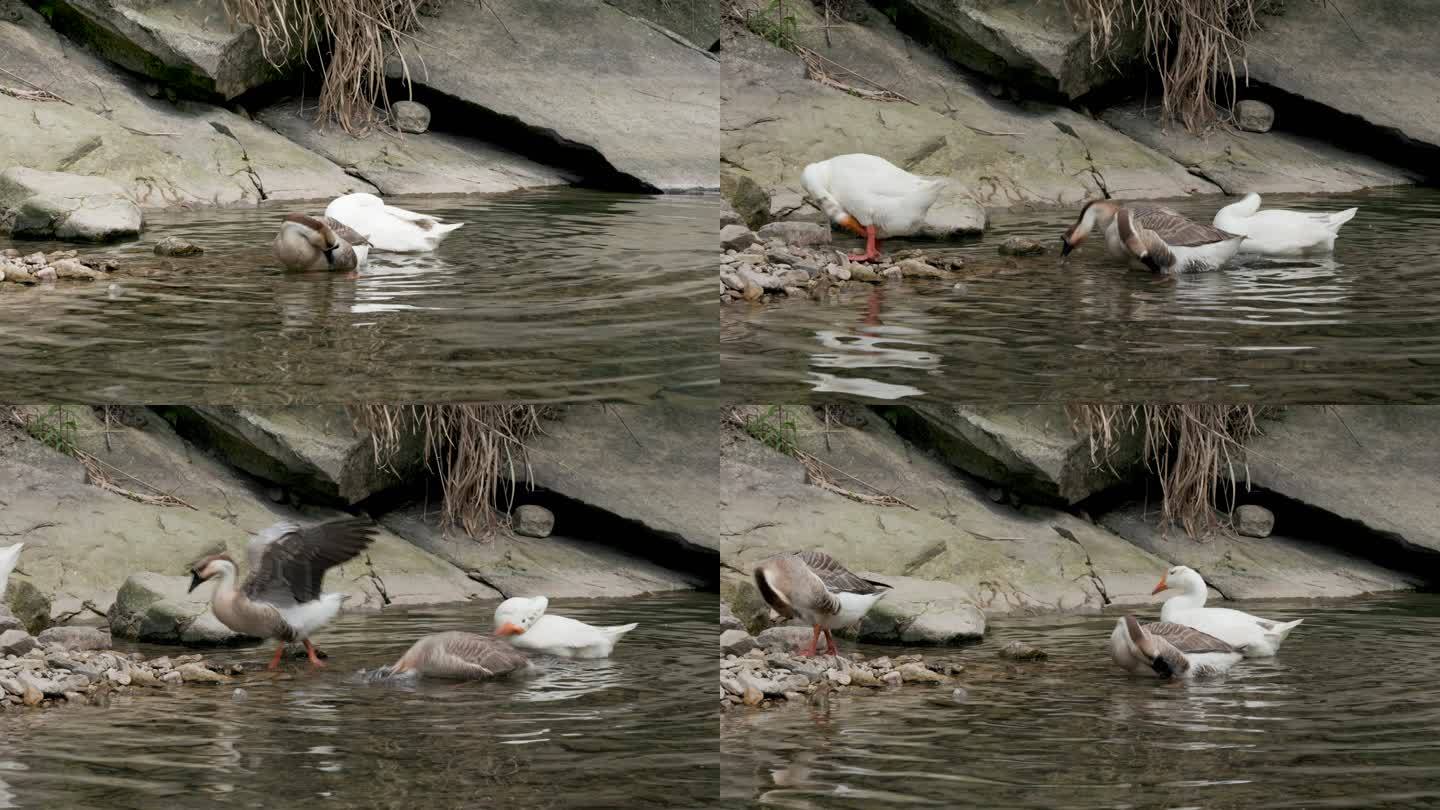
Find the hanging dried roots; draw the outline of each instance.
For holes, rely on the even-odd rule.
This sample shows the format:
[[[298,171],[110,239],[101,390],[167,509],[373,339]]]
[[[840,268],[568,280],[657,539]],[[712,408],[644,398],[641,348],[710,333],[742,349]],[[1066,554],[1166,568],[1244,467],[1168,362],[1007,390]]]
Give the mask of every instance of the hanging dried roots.
[[[266,59],[279,69],[297,54],[318,54],[323,78],[318,100],[320,121],[334,121],[351,134],[361,134],[377,123],[382,111],[387,112],[390,104],[385,82],[385,62],[388,55],[399,52],[399,45],[418,25],[420,0],[223,0],[231,19],[255,27]]]
[[[1121,435],[1144,431],[1144,456],[1148,468],[1158,477],[1161,489],[1161,522],[1179,524],[1190,537],[1199,537],[1220,527],[1219,510],[1225,500],[1224,513],[1232,511],[1241,482],[1248,487],[1248,469],[1245,462],[1245,443],[1258,433],[1256,406],[1197,403],[1163,404],[1073,404],[1067,407],[1076,428],[1088,435],[1093,458],[1101,456],[1119,441]]]
[[[442,494],[441,529],[458,527],[471,537],[484,537],[506,526],[515,488],[510,483],[531,482],[526,443],[541,432],[541,409],[533,405],[503,404],[462,405],[442,404],[364,404],[350,407],[350,413],[356,424],[370,431],[377,464],[389,464],[410,436],[423,435],[423,454],[426,464],[439,480]]]
[[[1130,31],[1144,31],[1143,50],[1158,71],[1162,86],[1162,120],[1181,122],[1189,131],[1198,132],[1227,116],[1224,96],[1233,98],[1237,84],[1237,72],[1246,76],[1246,40],[1258,27],[1257,14],[1270,5],[1270,0],[1065,0],[1076,20],[1090,29],[1091,57],[1097,61],[1107,59],[1111,48]]]

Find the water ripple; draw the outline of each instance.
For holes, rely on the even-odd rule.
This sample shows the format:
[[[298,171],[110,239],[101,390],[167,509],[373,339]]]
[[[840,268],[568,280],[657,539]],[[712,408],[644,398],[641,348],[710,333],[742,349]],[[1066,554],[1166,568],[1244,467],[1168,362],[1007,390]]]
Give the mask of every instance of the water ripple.
[[[1019,234],[1054,246],[1074,212],[1056,211],[997,214],[986,239],[958,246],[930,243],[929,249],[962,255],[972,269],[992,269],[964,282],[915,282],[878,288],[851,284],[828,302],[786,299],[764,307],[722,307],[721,348],[725,385],[739,401],[803,401],[831,391],[867,398],[867,390],[918,390],[914,395],[949,401],[1028,401],[1117,397],[1302,402],[1435,400],[1440,391],[1440,288],[1434,282],[1440,267],[1429,235],[1440,227],[1440,190],[1400,189],[1330,196],[1266,195],[1266,206],[1321,210],[1359,206],[1362,212],[1344,228],[1333,257],[1297,260],[1249,259],[1225,271],[1164,279],[1114,266],[1098,244],[1088,244],[1062,264],[1055,254],[1034,261],[998,258],[994,248],[1000,238]],[[880,329],[904,329],[936,359],[921,368],[902,354],[877,353],[859,337]],[[1174,203],[1181,211],[1208,222],[1218,202],[1214,198]],[[860,386],[831,380],[846,369],[864,369]],[[837,356],[835,335],[855,336],[846,355]],[[814,383],[817,368],[827,372],[823,389]]]

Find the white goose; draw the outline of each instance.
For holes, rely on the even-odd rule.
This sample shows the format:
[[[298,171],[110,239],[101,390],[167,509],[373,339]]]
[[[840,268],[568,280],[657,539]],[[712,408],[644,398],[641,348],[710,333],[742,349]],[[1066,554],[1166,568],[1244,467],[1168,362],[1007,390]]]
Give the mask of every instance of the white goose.
[[[252,536],[247,547],[250,572],[242,585],[238,583],[238,567],[227,554],[210,555],[193,565],[190,592],[211,578],[220,581],[211,596],[212,610],[221,622],[239,634],[281,641],[268,668],[277,669],[287,642],[302,641],[313,666],[324,667],[308,637],[338,615],[345,594],[321,592],[325,571],[357,556],[372,542],[375,531],[373,523],[364,519],[342,519],[304,529],[293,523],[281,522]]]
[[[1247,237],[1240,247],[1241,252],[1274,256],[1298,256],[1332,251],[1339,229],[1356,215],[1358,207],[1331,213],[1304,212],[1282,209],[1260,210],[1261,196],[1253,192],[1246,195],[1239,201],[1226,206],[1215,214],[1213,221],[1214,227]]]
[[[1228,608],[1206,608],[1207,586],[1199,573],[1186,566],[1174,566],[1165,573],[1151,594],[1158,594],[1169,589],[1179,592],[1168,597],[1161,609],[1161,621],[1188,626],[1216,637],[1240,650],[1245,657],[1267,657],[1275,655],[1289,632],[1302,623],[1303,619],[1287,622],[1276,622]]]
[[[426,252],[435,250],[444,236],[450,231],[460,228],[464,223],[442,223],[434,217],[385,204],[381,198],[369,193],[355,193],[338,197],[328,205],[325,212],[326,216],[334,219],[365,235],[375,250],[398,252]]]
[[[637,627],[636,623],[614,626],[598,627],[565,617],[546,614],[548,599],[543,596],[530,598],[513,597],[504,601],[496,608],[494,616],[496,635],[506,638],[514,647],[563,657],[593,659],[609,657],[620,638]]]
[[[762,561],[753,571],[754,579],[765,601],[783,618],[799,618],[812,625],[814,633],[808,647],[800,651],[801,656],[814,656],[822,630],[826,638],[828,655],[839,654],[831,630],[857,623],[891,587],[887,584],[864,579],[846,569],[832,557],[820,551],[803,551],[778,555]]]
[[[1131,614],[1118,620],[1109,641],[1109,650],[1113,661],[1132,675],[1157,676],[1163,679],[1186,679],[1221,675],[1243,657],[1241,651],[1218,638],[1190,627],[1166,622],[1142,624]]]
[[[1146,204],[1123,204],[1114,200],[1097,200],[1086,203],[1077,222],[1062,235],[1062,258],[1084,242],[1093,229],[1100,228],[1105,234],[1107,250],[1112,257],[1126,260],[1134,267],[1161,273],[1179,273],[1218,269],[1234,257],[1246,237],[1192,221],[1169,207]]]
[[[8,582],[9,575],[17,566],[20,553],[23,549],[25,543],[18,543],[0,550],[0,605],[3,605],[3,600]]]
[[[877,239],[914,234],[922,227],[926,214],[947,182],[946,178],[916,176],[879,157],[866,154],[847,154],[807,165],[802,173],[801,182],[807,193],[834,223],[867,239],[865,252],[849,256],[854,261],[870,261],[880,257]]]

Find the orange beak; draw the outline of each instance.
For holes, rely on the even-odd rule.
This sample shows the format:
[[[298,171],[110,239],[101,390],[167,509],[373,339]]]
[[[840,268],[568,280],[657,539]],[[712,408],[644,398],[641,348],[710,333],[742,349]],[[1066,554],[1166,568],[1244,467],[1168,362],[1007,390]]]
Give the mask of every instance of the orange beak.
[[[510,622],[505,622],[496,632],[496,636],[503,636],[523,634],[525,632],[524,629]]]
[[[1162,575],[1161,579],[1157,585],[1152,591],[1152,595],[1157,594],[1167,589],[1166,575]]]

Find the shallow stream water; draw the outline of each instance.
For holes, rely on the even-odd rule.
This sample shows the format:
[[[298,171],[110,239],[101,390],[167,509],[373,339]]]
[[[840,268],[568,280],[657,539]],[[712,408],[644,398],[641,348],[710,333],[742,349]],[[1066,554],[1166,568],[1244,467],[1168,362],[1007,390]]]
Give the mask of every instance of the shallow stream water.
[[[1296,260],[1246,259],[1221,271],[1166,278],[1127,269],[1105,257],[1103,242],[1093,238],[1062,263],[1059,238],[1079,211],[996,213],[983,239],[955,245],[895,240],[887,249],[918,247],[963,255],[969,277],[960,282],[912,281],[878,287],[853,283],[824,303],[807,299],[722,307],[721,349],[724,385],[737,401],[787,402],[846,395],[875,400],[923,397],[946,401],[1009,402],[1101,398],[1288,402],[1431,401],[1440,395],[1440,269],[1431,236],[1440,226],[1440,190],[1411,188],[1329,196],[1265,195],[1263,206],[1332,211],[1358,205],[1360,213],[1342,229],[1333,256]],[[1014,235],[1035,239],[1051,249],[1045,257],[1012,259],[998,256],[997,245]],[[1207,197],[1170,203],[1199,221],[1209,222],[1225,198]],[[854,249],[859,240],[841,239],[838,248]]]
[[[73,248],[119,256],[128,268],[159,272],[102,283],[47,285],[0,284],[0,386],[15,400],[300,402],[356,400],[642,400],[663,389],[714,390],[718,382],[713,268],[718,196],[635,196],[564,189],[491,196],[388,198],[394,204],[464,223],[431,254],[375,254],[359,275],[283,272],[270,255],[270,244],[286,212],[323,213],[324,203],[268,203],[262,207],[148,212],[142,240],[101,247],[0,239],[0,248],[13,246],[24,252]],[[206,248],[199,258],[162,258],[152,255],[154,242],[176,235]]]
[[[215,660],[243,662],[248,671],[233,684],[139,691],[115,696],[109,708],[86,706],[0,712],[0,808],[311,807],[421,808],[460,807],[715,807],[719,777],[714,709],[716,595],[695,593],[625,599],[553,601],[551,612],[600,624],[641,623],[617,647],[612,659],[589,661],[537,658],[541,671],[529,678],[472,683],[434,682],[411,686],[364,683],[355,673],[394,662],[420,635],[445,630],[489,631],[494,604],[407,609],[344,617],[315,636],[329,657],[326,669],[312,672],[304,661],[288,661],[279,679],[264,672],[269,645],[215,652]],[[176,654],[178,647],[140,647],[147,655]],[[237,685],[246,691],[243,701],[232,696]]]
[[[1305,618],[1274,659],[1241,661],[1223,679],[1179,685],[1128,676],[1110,662],[1104,646],[1118,615],[996,620],[983,644],[958,650],[925,650],[926,655],[967,665],[958,682],[969,694],[957,702],[950,687],[908,685],[892,692],[833,695],[828,714],[807,705],[733,711],[722,716],[723,796],[727,805],[793,808],[952,807],[999,808],[1323,808],[1429,807],[1440,805],[1440,692],[1432,675],[1440,660],[1434,639],[1440,631],[1440,595],[1409,595],[1333,602],[1271,601],[1234,605],[1271,618]],[[996,658],[998,648],[1017,638],[1035,644],[1051,655],[1045,662],[1009,663]],[[861,646],[869,654],[918,651]],[[1153,619],[1157,609],[1136,611]]]

